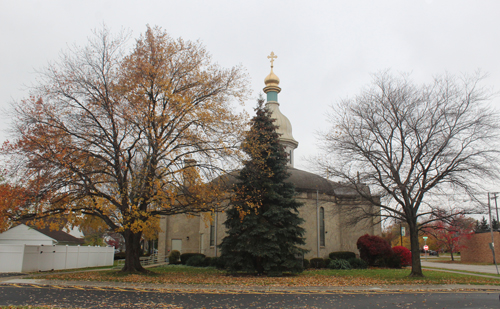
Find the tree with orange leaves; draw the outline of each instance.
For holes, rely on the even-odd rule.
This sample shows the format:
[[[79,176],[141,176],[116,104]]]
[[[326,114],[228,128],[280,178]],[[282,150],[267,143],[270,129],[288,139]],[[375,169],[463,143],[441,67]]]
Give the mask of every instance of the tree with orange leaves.
[[[12,185],[5,182],[0,184],[0,233],[5,231],[10,228],[11,224],[10,218],[14,213],[26,203],[27,199],[26,191],[23,187],[19,186]]]
[[[212,62],[208,53],[200,43],[171,38],[164,30],[147,26],[147,31],[137,39],[135,46],[128,54],[125,48],[126,35],[112,36],[107,29],[99,30],[86,47],[71,49],[44,71],[32,97],[16,105],[16,139],[8,149],[18,171],[28,178],[44,177],[40,192],[51,192],[50,199],[39,208],[26,207],[18,217],[68,216],[74,223],[89,215],[99,217],[110,229],[123,235],[126,243],[126,259],[123,271],[145,271],[139,262],[141,235],[158,229],[159,215],[186,213],[193,214],[208,211],[225,197],[225,188],[210,180],[238,164],[238,146],[244,126],[244,115],[236,113],[230,104],[234,100],[242,102],[246,94],[246,79],[240,67],[225,69]]]
[[[22,219],[35,218],[32,216],[28,216],[24,217],[20,216],[28,209],[36,209],[50,198],[50,193],[40,191],[40,185],[44,180],[40,177],[34,177],[30,179],[12,179],[0,176],[0,233],[3,232],[16,225],[17,223],[12,220],[15,218],[24,218]],[[51,222],[44,222],[37,220],[39,222],[28,222],[31,220],[26,220],[26,223],[32,224],[42,228],[46,226],[51,225],[54,229],[59,228],[62,222],[53,219]],[[9,143],[7,141],[3,147],[7,148]],[[3,175],[9,174],[5,171],[4,171]]]

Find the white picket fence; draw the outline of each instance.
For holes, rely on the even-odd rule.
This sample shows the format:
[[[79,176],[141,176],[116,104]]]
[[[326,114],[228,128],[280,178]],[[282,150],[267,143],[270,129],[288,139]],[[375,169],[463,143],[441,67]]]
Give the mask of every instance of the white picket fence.
[[[47,245],[43,246],[33,245],[8,245],[0,244],[0,272],[30,272],[69,269],[104,266],[112,266],[114,257],[114,247],[73,246],[69,246]]]

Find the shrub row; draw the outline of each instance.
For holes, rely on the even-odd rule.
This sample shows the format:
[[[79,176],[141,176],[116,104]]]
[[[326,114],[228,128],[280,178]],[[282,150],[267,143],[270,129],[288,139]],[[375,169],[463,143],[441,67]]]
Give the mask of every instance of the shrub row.
[[[181,264],[186,265],[187,265],[187,261],[191,258],[197,256],[201,257],[202,261],[205,257],[205,255],[200,253],[184,253],[180,255],[180,258]]]
[[[354,258],[356,258],[356,256],[354,252],[344,251],[338,251],[336,252],[332,252],[329,254],[329,258],[332,260],[340,259],[344,260],[348,260]]]
[[[309,261],[304,263],[304,268],[313,268],[318,269],[322,268],[339,269],[365,269],[369,266],[365,261],[355,257],[347,259],[330,259],[314,258]],[[305,266],[309,263],[309,267]],[[306,261],[308,260],[303,260]]]
[[[223,260],[219,257],[207,257],[203,254],[197,253],[190,253],[180,254],[180,252],[176,250],[172,250],[169,256],[169,264],[181,264],[189,266],[198,267],[215,267],[219,269],[223,269],[224,265]]]
[[[358,239],[357,244],[360,254],[361,259],[356,258],[355,252],[344,251],[330,252],[329,259],[317,258],[312,258],[311,260],[303,259],[303,266],[305,269],[310,268],[320,269],[321,268],[342,269],[364,269],[368,266],[376,266],[394,268],[411,265],[411,252],[406,248],[401,246],[397,246],[393,248],[390,247],[389,243],[379,236],[370,235],[366,234]],[[220,269],[224,269],[224,261],[219,257],[211,258],[199,253],[190,253],[180,254],[178,250],[173,250],[168,257],[171,264],[181,263],[188,266],[203,267],[211,266]]]
[[[186,262],[187,267],[188,266],[199,267],[215,267],[219,269],[224,269],[225,264],[224,266],[223,260],[219,257],[206,257],[201,254],[197,254],[199,255],[194,255],[189,258]]]
[[[405,247],[399,246],[392,248],[388,242],[379,236],[370,235],[366,234],[358,239],[357,246],[360,252],[360,259],[357,258],[354,252],[345,251],[331,252],[328,259],[314,258],[309,261],[304,261],[304,268],[319,268],[346,269],[354,268],[359,269],[363,269],[369,266],[375,266],[393,268],[399,268],[411,265],[411,251]]]
[[[361,259],[355,258],[350,258],[349,260],[341,259],[336,259],[334,260],[330,259],[314,258],[309,261],[308,259],[303,259],[303,265],[304,269],[313,268],[319,269],[321,268],[342,269],[363,269],[367,268],[367,263]],[[218,269],[224,269],[224,264],[223,260],[219,257],[206,257],[202,254],[191,254],[185,265],[189,266],[198,267],[215,267]]]
[[[329,261],[329,259],[317,258],[313,258],[310,260],[310,264],[309,267],[312,268],[317,269],[326,268],[327,265]]]
[[[343,259],[332,259],[334,260],[330,260],[328,267],[328,268],[333,269],[342,269],[347,270],[352,269],[352,267],[350,263],[347,260]]]
[[[171,264],[179,264],[188,265],[187,263],[192,257],[196,257],[193,261],[192,263],[203,264],[204,258],[205,260],[205,255],[200,253],[186,253],[182,254],[177,250],[172,250],[168,256],[170,265]],[[190,265],[193,266],[195,265]]]

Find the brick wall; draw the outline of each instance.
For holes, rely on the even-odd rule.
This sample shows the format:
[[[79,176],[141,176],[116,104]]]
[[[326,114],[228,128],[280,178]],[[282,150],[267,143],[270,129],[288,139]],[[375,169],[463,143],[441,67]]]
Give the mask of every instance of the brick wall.
[[[493,256],[489,244],[491,241],[491,235],[488,231],[487,233],[479,233],[473,234],[471,238],[463,240],[463,244],[467,247],[461,250],[461,262],[486,263],[493,263]],[[495,255],[498,264],[500,258],[500,232],[494,232]]]

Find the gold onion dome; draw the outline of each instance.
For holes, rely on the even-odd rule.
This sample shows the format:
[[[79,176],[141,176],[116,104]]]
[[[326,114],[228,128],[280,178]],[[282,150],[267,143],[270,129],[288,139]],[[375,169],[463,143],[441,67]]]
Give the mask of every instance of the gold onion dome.
[[[291,160],[288,164],[293,167],[293,160],[292,156],[293,149],[297,148],[298,142],[293,138],[291,122],[289,120],[286,116],[282,114],[279,108],[278,97],[278,93],[282,90],[279,86],[280,80],[273,71],[273,65],[274,59],[278,57],[271,51],[271,55],[267,57],[271,60],[271,71],[264,81],[266,86],[263,90],[267,95],[267,99],[266,108],[271,112],[271,116],[275,121],[274,123],[277,127],[276,131],[280,136],[280,142],[284,145],[286,150],[289,153]]]
[[[266,77],[264,81],[267,88],[268,87],[272,86],[274,87],[278,87],[279,85],[280,80],[279,80],[278,76],[274,73],[272,67],[271,70],[270,74]]]
[[[266,77],[264,81],[266,86],[264,89],[265,94],[266,93],[270,91],[275,91],[278,93],[282,90],[279,86],[280,80],[277,75],[273,72],[273,63],[275,58],[277,58],[278,57],[272,51],[270,56],[267,57],[271,59],[271,70],[270,74]]]

